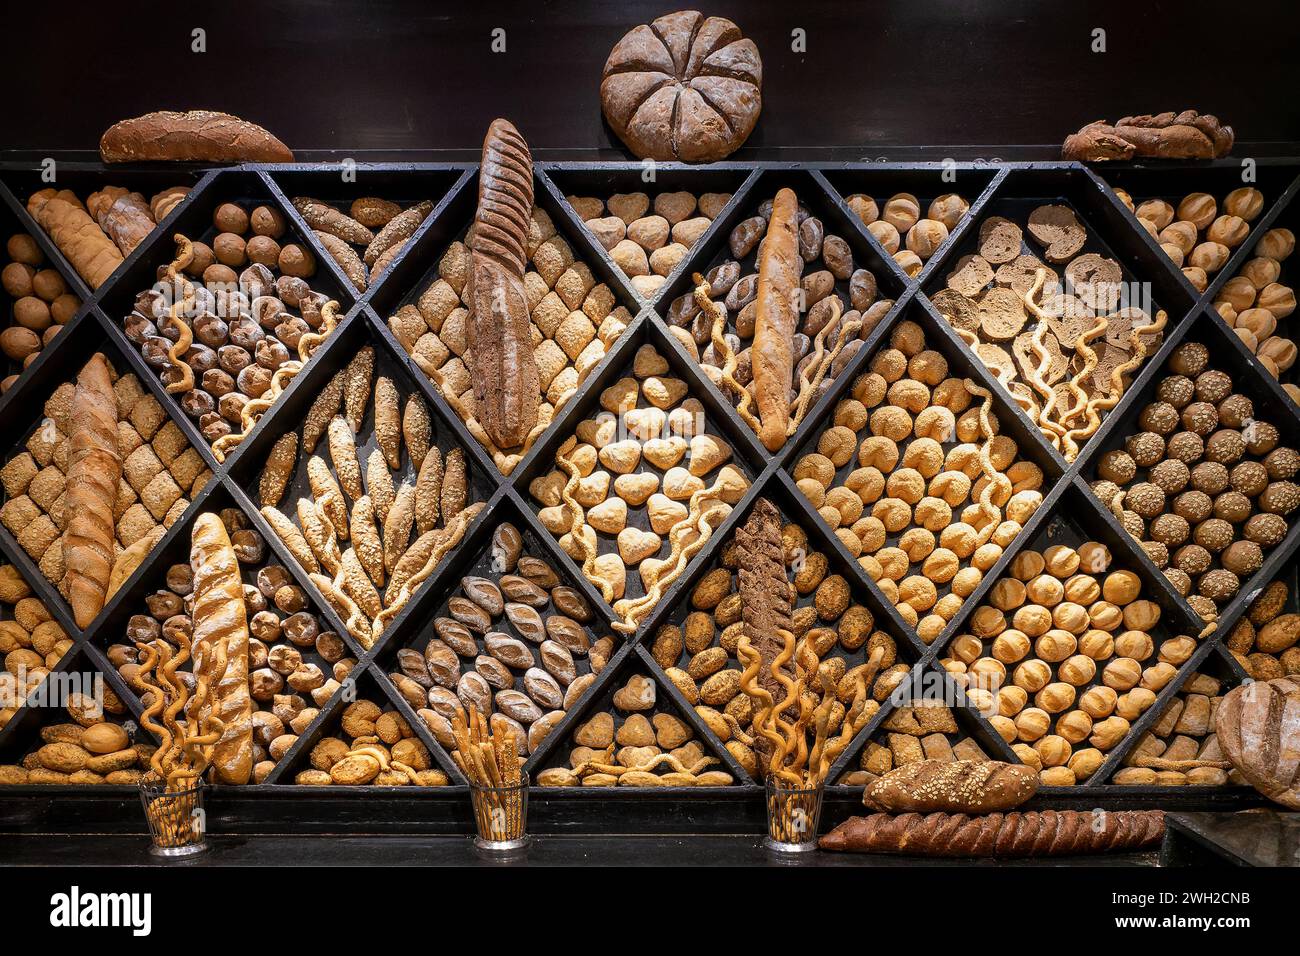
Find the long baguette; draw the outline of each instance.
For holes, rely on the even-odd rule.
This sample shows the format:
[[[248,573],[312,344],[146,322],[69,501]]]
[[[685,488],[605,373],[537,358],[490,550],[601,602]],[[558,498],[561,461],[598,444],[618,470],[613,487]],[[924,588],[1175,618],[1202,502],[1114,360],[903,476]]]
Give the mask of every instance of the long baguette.
[[[193,575],[193,636],[194,670],[196,674],[206,674],[210,683],[216,682],[212,698],[203,708],[213,707],[225,729],[213,750],[212,767],[215,783],[246,784],[251,777],[253,762],[252,705],[248,687],[249,659],[249,631],[239,566],[227,532],[219,517],[211,512],[197,516],[193,530],[190,562]],[[223,675],[215,673],[218,656],[211,650],[219,642],[225,642],[226,662]],[[201,714],[194,712],[187,715],[196,721]]]
[[[115,519],[114,507],[123,466],[118,445],[117,410],[108,363],[102,354],[96,353],[79,373],[71,404],[66,512],[69,521],[63,543],[66,589],[77,626],[85,628],[104,607],[114,560]]]
[[[528,302],[523,279],[527,259],[526,246],[533,204],[531,157],[525,140],[508,120],[498,119],[491,124],[483,144],[477,213],[469,246],[471,253],[468,336],[468,354],[478,416],[493,444],[502,449],[522,446],[537,421],[540,396],[539,375],[534,357]]]
[[[752,347],[752,365],[755,396],[761,423],[760,438],[767,450],[775,452],[783,447],[788,437],[790,392],[793,380],[793,341],[798,325],[797,305],[802,265],[798,250],[797,227],[798,201],[792,189],[784,188],[777,192],[759,257],[755,325]]]

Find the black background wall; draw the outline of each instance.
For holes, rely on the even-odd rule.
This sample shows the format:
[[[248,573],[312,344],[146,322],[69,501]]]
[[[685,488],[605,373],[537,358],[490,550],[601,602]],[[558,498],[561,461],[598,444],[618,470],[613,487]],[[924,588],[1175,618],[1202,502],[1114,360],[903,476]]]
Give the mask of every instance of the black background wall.
[[[263,123],[296,150],[333,150],[378,159],[366,151],[474,150],[493,115],[511,116],[543,158],[562,158],[573,150],[617,150],[599,110],[599,75],[610,46],[631,26],[678,7],[673,0],[649,3],[614,0],[431,3],[348,0],[195,3],[7,3],[0,29],[0,64],[7,94],[0,148],[45,152],[94,148],[103,129],[117,119],[161,108],[218,108]],[[1016,157],[1006,144],[1058,144],[1064,135],[1091,119],[1190,107],[1215,113],[1236,127],[1241,148],[1268,154],[1300,141],[1300,109],[1294,75],[1300,23],[1294,0],[1254,0],[1247,4],[1161,0],[889,0],[862,2],[711,0],[702,10],[731,17],[759,44],[764,64],[764,113],[743,158],[803,157],[814,149],[836,148],[835,158],[874,157],[907,146],[906,155]],[[191,53],[192,29],[206,30],[207,53]],[[491,31],[505,29],[506,53],[491,53]],[[791,51],[794,29],[806,30],[807,53]],[[1106,30],[1106,53],[1091,52],[1095,28]]]

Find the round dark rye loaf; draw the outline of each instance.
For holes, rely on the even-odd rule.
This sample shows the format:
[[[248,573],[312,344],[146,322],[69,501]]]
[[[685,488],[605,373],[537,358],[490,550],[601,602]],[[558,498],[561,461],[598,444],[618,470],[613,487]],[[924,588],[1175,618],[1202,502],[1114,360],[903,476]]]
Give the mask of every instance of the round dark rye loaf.
[[[101,158],[107,163],[150,161],[215,162],[293,162],[294,155],[281,141],[262,127],[226,113],[200,110],[185,112],[159,111],[116,123],[103,134],[100,143]]]

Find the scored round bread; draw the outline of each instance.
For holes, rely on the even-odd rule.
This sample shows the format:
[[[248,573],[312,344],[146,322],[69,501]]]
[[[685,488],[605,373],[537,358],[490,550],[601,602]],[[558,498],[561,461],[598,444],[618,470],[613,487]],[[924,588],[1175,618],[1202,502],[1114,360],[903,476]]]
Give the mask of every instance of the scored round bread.
[[[600,91],[604,117],[635,156],[665,161],[709,162],[721,160],[740,146],[754,129],[761,109],[762,63],[756,45],[730,20],[689,10],[671,13],[632,29],[613,47],[604,66]]]
[[[1055,204],[1047,204],[1034,209],[1028,219],[1028,231],[1045,249],[1045,256],[1051,263],[1066,263],[1081,251],[1087,239],[1086,230],[1069,207]]]

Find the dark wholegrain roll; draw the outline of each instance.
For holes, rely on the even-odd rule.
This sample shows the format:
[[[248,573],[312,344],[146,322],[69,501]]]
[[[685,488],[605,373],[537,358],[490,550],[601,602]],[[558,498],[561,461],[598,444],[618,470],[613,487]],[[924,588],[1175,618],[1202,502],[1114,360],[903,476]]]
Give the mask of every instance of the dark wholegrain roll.
[[[226,113],[202,110],[183,112],[160,111],[121,121],[110,127],[101,137],[100,146],[101,157],[105,163],[152,161],[215,162],[293,162],[294,156],[288,147],[264,128]]]

